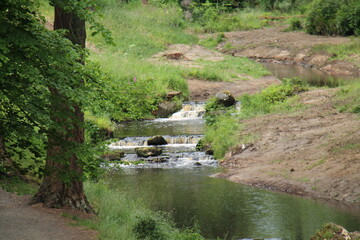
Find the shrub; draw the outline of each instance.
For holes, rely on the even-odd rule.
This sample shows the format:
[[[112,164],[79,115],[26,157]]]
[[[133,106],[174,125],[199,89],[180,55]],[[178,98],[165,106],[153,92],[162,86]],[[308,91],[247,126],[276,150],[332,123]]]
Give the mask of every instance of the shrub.
[[[360,35],[360,1],[356,0],[351,0],[346,4],[342,5],[342,6],[339,10],[336,17],[337,25],[338,30],[340,35],[348,36],[351,35]]]
[[[360,2],[356,0],[351,0],[347,1],[343,0],[315,0],[308,15],[307,21],[307,25],[306,29],[310,34],[333,35],[341,35],[345,36],[352,35],[360,35]]]
[[[335,17],[339,8],[344,4],[344,0],[315,0],[308,15],[306,28],[308,33],[312,34],[329,35],[338,34],[338,30],[336,26],[336,19]]]

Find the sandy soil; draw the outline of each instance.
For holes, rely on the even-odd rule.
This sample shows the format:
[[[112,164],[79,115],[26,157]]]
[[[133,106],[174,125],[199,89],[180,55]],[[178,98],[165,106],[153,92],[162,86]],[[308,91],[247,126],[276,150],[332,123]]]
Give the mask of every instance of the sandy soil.
[[[334,97],[335,89],[330,90],[315,90],[300,94],[301,101],[307,108],[297,113],[285,114],[275,114],[256,118],[244,121],[246,128],[240,135],[253,135],[257,139],[251,144],[244,146],[240,145],[227,154],[222,165],[228,168],[228,172],[217,175],[233,181],[270,189],[301,195],[305,195],[360,204],[360,120],[358,115],[349,113],[341,113],[335,108]]]
[[[97,239],[95,231],[76,226],[70,226],[71,220],[60,215],[64,212],[72,215],[76,215],[82,217],[89,217],[88,215],[68,210],[69,211],[45,208],[38,204],[31,206],[27,204],[29,200],[29,196],[18,196],[0,189],[0,240],[71,240],[88,240]]]

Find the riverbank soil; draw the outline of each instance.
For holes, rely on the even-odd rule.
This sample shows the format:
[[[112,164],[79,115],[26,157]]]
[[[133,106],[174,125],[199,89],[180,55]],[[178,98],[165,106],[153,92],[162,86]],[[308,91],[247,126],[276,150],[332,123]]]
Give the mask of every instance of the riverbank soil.
[[[260,61],[302,65],[316,68],[331,74],[349,75],[360,76],[360,54],[353,54],[345,60],[332,60],[333,55],[325,52],[315,52],[311,49],[317,45],[334,45],[350,43],[352,38],[340,37],[334,37],[311,35],[299,31],[291,32],[284,32],[287,26],[278,26],[274,27],[255,30],[230,32],[225,33],[226,40],[218,45],[218,50],[234,56],[255,58]],[[206,39],[212,35],[209,34],[199,36]]]
[[[97,239],[97,233],[84,227],[69,225],[74,222],[68,218],[60,216],[65,213],[71,216],[77,216],[83,218],[87,218],[92,216],[69,210],[53,209],[46,208],[39,204],[29,206],[28,203],[30,199],[30,196],[18,196],[0,189],[0,240],[50,240],[88,240]]]
[[[306,108],[294,113],[266,115],[243,121],[245,128],[240,134],[244,136],[252,135],[256,140],[244,148],[241,144],[226,155],[221,165],[229,169],[224,173],[216,175],[233,181],[294,194],[344,201],[351,203],[360,204],[360,120],[358,114],[346,113],[340,113],[336,108],[335,94],[338,89],[319,89],[300,94],[300,101]]]

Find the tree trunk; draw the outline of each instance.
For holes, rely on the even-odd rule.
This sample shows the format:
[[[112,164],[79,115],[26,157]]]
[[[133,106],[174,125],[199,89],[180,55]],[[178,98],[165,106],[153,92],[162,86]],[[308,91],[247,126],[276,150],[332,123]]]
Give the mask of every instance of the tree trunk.
[[[56,126],[61,126],[61,128],[50,128],[48,136],[47,157],[45,169],[45,175],[41,187],[33,199],[33,203],[40,202],[49,207],[53,207],[57,208],[68,207],[81,210],[88,212],[92,211],[84,193],[82,179],[82,168],[75,149],[84,143],[84,115],[79,105],[73,103],[68,99],[60,94],[57,89],[53,87],[48,87],[53,97],[51,104],[51,118]],[[81,19],[73,13],[66,12],[61,8],[55,6],[55,13],[54,30],[59,29],[67,29],[66,37],[73,43],[85,48],[86,33],[85,28],[85,21]],[[84,82],[79,82],[77,86],[72,86],[75,88],[81,86]]]

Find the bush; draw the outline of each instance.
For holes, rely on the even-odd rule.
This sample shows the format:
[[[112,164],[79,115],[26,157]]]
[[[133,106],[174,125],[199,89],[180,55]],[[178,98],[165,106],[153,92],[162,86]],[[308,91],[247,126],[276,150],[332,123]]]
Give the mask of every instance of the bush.
[[[339,10],[336,17],[337,23],[337,27],[340,35],[346,36],[353,35],[360,35],[360,1],[356,0],[351,0],[346,4],[342,5],[342,6]]]
[[[338,30],[336,26],[336,15],[339,8],[344,4],[344,0],[315,0],[308,15],[306,28],[308,33],[312,34],[329,35],[338,34]]]
[[[315,0],[308,15],[306,28],[308,33],[312,34],[329,35],[341,35],[345,36],[354,35],[360,35],[360,2],[356,0],[351,0],[347,1],[343,0]]]

